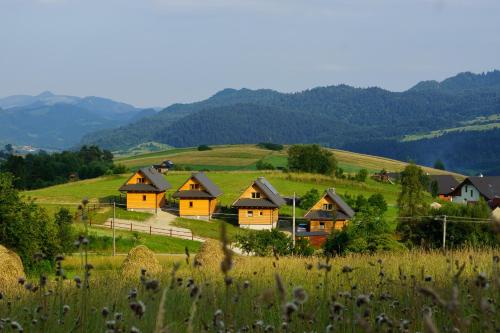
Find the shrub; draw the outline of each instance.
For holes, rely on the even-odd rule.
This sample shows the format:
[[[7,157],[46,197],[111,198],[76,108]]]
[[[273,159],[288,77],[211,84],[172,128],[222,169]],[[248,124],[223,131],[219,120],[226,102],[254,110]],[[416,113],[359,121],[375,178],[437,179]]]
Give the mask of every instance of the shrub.
[[[276,229],[253,231],[246,233],[236,235],[236,244],[246,253],[252,253],[258,256],[270,256],[275,254],[283,256],[292,254],[304,256],[309,256],[313,254],[314,250],[309,244],[308,240],[296,241],[296,246],[294,249],[292,238]]]
[[[260,161],[257,161],[256,166],[257,170],[273,170],[276,168],[270,163],[266,162],[262,160],[258,160]]]
[[[336,169],[337,163],[333,153],[315,144],[311,145],[293,145],[288,150],[288,168],[292,171],[297,171],[330,175],[334,173]]]
[[[198,146],[197,150],[200,151],[205,151],[212,150],[212,148],[207,145],[202,145]]]
[[[360,169],[356,174],[354,178],[355,178],[355,180],[362,182],[366,182],[366,180],[368,176],[368,170],[366,169]]]
[[[265,142],[257,144],[257,148],[258,147],[265,149],[276,151],[280,151],[284,149],[283,145],[279,144],[272,143],[268,142]]]
[[[313,188],[307,192],[301,197],[299,207],[305,210],[309,209],[320,199],[320,195],[317,189]]]

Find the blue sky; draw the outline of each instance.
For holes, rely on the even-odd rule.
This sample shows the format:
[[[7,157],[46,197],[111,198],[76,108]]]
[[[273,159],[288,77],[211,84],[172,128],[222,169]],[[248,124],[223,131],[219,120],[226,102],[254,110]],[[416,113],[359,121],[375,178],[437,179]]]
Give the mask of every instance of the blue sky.
[[[481,72],[500,68],[500,0],[490,0],[203,0],[0,0],[0,96],[24,93],[36,94],[47,89],[56,93],[82,96],[93,95],[107,97],[141,106],[164,106],[177,102],[190,102],[206,98],[224,88],[268,88],[289,92],[320,86],[344,83],[360,87],[377,86],[392,90],[405,90],[420,80],[431,79],[440,80],[463,71]]]

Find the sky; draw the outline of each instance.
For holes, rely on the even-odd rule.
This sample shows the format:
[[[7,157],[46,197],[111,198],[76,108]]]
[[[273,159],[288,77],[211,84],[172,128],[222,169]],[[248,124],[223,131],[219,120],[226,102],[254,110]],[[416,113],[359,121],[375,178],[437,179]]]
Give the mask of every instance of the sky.
[[[0,97],[16,94],[36,94],[48,90],[58,94],[106,97],[144,107],[164,107],[176,102],[183,103],[202,100],[225,88],[269,88],[284,92],[295,92],[319,86],[347,84],[359,87],[377,86],[394,91],[403,91],[422,80],[441,80],[463,71],[482,72],[500,68],[500,1],[495,0],[0,0]]]

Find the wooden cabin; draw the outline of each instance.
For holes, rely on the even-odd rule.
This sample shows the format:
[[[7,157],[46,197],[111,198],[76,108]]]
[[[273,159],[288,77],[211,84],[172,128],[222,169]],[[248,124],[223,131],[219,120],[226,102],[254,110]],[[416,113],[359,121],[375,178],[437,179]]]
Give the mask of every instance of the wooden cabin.
[[[459,183],[452,175],[430,175],[429,178],[430,179],[428,191],[432,194],[433,191],[436,191],[437,196],[441,199],[445,201],[452,201],[452,194],[454,190],[458,187]]]
[[[166,190],[171,189],[171,184],[158,172],[154,168],[148,167],[137,170],[120,188],[119,191],[126,193],[126,200],[127,210],[153,210],[156,212],[158,208],[164,206],[166,202],[165,195]]]
[[[320,199],[303,217],[308,221],[307,231],[296,232],[296,237],[307,238],[313,246],[320,246],[325,242],[328,235],[334,230],[341,230],[355,214],[353,210],[340,196],[336,194],[333,188],[325,191],[324,195]]]
[[[262,230],[263,229],[271,229],[276,227],[278,222],[279,208],[286,203],[273,186],[263,177],[260,177],[252,183],[240,196],[233,204],[232,206],[238,209],[238,222],[241,228],[245,228]]]
[[[210,219],[213,213],[215,212],[217,204],[217,199],[223,192],[202,172],[192,173],[190,178],[173,194],[173,198],[179,199],[179,216],[182,217],[202,219]]]

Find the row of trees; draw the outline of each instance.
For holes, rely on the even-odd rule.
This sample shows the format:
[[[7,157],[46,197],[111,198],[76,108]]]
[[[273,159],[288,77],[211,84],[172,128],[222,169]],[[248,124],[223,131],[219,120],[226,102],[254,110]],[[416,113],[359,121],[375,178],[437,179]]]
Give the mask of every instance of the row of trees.
[[[64,151],[60,153],[49,154],[44,152],[22,156],[11,154],[0,165],[0,171],[11,173],[14,177],[13,185],[18,189],[34,189],[67,182],[73,179],[85,179],[98,177],[105,174],[122,173],[127,171],[125,167],[113,164],[113,154],[107,150],[102,150],[96,146],[84,146],[78,151]]]

